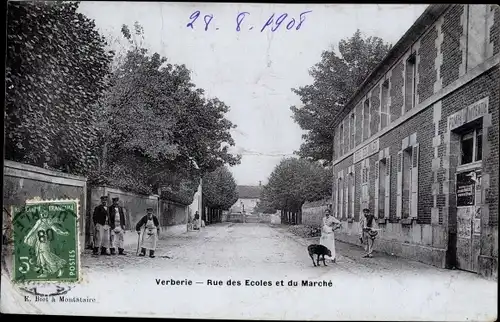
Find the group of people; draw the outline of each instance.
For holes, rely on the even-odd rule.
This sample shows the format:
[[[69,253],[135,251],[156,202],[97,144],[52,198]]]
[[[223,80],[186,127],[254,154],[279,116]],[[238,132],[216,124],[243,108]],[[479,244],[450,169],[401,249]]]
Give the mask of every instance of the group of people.
[[[378,233],[378,230],[374,228],[374,215],[370,213],[370,209],[366,208],[363,211],[363,216],[360,220],[360,226],[359,237],[360,241],[364,246],[366,253],[362,256],[370,258],[374,256],[372,255],[374,242]],[[331,256],[330,260],[335,263],[336,262],[335,239],[334,232],[342,226],[341,222],[331,215],[330,209],[325,209],[325,216],[323,217],[321,233],[320,244],[330,249],[332,255]]]
[[[125,213],[123,208],[119,204],[119,197],[112,198],[112,204],[108,208],[108,196],[103,196],[100,198],[101,202],[94,210],[93,215],[94,230],[93,251],[93,255],[126,255],[124,249],[124,237],[126,229]],[[149,257],[154,258],[154,253],[156,249],[158,238],[160,231],[159,219],[153,213],[153,208],[146,208],[147,214],[142,217],[136,225],[136,231],[139,236],[139,242],[141,250],[139,256],[146,256],[146,253],[149,249]]]

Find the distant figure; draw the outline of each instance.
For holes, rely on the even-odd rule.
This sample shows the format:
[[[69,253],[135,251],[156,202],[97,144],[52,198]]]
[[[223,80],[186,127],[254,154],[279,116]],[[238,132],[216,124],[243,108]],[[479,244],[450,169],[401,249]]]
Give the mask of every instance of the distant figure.
[[[374,222],[374,215],[370,213],[370,209],[366,208],[362,210],[364,215],[360,220],[360,240],[362,244],[366,244],[365,248],[366,254],[362,257],[367,257],[371,258],[372,256],[374,241],[378,233],[378,231],[373,228]]]
[[[336,260],[335,242],[334,231],[341,226],[340,221],[335,218],[331,215],[330,209],[325,209],[325,217],[323,218],[322,227],[321,231],[320,244],[328,248],[331,252],[330,258],[335,264]]]
[[[110,238],[109,234],[110,232],[108,206],[107,208],[108,197],[103,195],[100,199],[102,203],[96,207],[95,207],[93,215],[93,221],[95,229],[95,239],[93,252],[94,256],[99,254],[99,247],[101,251],[101,255],[111,255],[106,251],[109,246]]]
[[[125,255],[124,250],[124,246],[125,222],[125,216],[124,211],[122,207],[118,205],[119,199],[120,198],[116,197],[112,199],[112,204],[109,209],[110,218],[111,238],[111,245],[110,252],[111,250],[111,255],[115,255],[116,251],[116,247],[118,250],[118,255]]]
[[[136,228],[137,233],[140,234],[141,232],[141,228],[144,227],[142,236],[141,245],[141,252],[139,256],[146,256],[146,250],[149,250],[149,257],[153,258],[155,257],[154,253],[156,248],[159,234],[160,231],[158,218],[153,215],[153,208],[147,208],[147,214],[137,223]]]
[[[193,225],[193,230],[200,230],[200,217],[198,211],[196,211],[194,216]]]

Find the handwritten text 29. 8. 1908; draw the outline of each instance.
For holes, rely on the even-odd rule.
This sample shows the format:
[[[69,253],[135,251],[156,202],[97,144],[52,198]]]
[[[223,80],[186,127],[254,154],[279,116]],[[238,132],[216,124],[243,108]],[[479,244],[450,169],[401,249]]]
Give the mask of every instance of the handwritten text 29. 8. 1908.
[[[283,25],[281,29],[292,30],[300,30],[306,19],[308,13],[313,11],[305,11],[300,14],[297,20],[289,14],[285,13],[278,15],[274,13],[264,22],[260,22],[260,32],[264,32],[266,30],[270,30],[273,32],[277,31]],[[243,30],[253,30],[254,27],[249,19],[250,13],[248,12],[241,12],[237,14],[235,21],[235,31],[239,32]],[[213,14],[206,14],[202,16],[203,22],[202,28],[206,31],[213,29],[218,30],[218,26],[213,26],[214,16]],[[190,15],[189,20],[186,26],[188,28],[195,29],[198,20],[203,14],[199,11],[195,11]]]

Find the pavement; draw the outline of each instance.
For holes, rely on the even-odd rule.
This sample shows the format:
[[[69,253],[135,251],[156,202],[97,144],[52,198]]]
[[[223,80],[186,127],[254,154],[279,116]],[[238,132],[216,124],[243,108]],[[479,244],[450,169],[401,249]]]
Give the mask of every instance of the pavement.
[[[156,252],[157,258],[137,257],[133,244],[126,248],[127,256],[92,256],[88,250],[82,256],[81,261],[84,283],[71,291],[71,296],[90,296],[96,299],[95,304],[44,307],[45,314],[66,314],[192,318],[314,320],[412,320],[483,321],[497,320],[497,283],[467,272],[440,269],[420,263],[376,253],[373,258],[362,258],[362,247],[336,242],[337,263],[327,263],[328,266],[314,267],[307,251],[307,244],[318,242],[318,238],[305,239],[291,234],[285,227],[254,223],[222,223],[208,226],[203,229],[161,239]],[[303,286],[301,281],[318,282],[315,286]]]

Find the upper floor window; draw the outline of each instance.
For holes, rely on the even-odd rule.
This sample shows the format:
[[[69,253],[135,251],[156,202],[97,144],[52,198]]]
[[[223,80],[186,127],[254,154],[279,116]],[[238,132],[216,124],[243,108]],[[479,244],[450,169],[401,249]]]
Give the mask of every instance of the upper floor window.
[[[351,131],[350,138],[351,136],[350,143],[350,147],[351,149],[355,147],[355,115],[353,112],[350,117],[350,133]]]
[[[461,152],[461,157],[460,164],[466,164],[482,160],[482,129],[478,128],[473,129],[468,131],[462,134],[460,142]]]
[[[387,80],[383,82],[381,90],[381,129],[383,129],[387,126],[389,122],[388,115],[388,102],[389,84],[389,80]]]
[[[364,103],[363,116],[363,140],[368,138],[369,136],[369,113],[370,103],[369,99],[366,99]]]
[[[416,61],[416,56],[414,52],[406,61],[405,84],[405,112],[413,108],[415,104],[415,93]]]
[[[339,140],[340,148],[340,155],[343,155],[344,153],[344,126],[342,123],[340,126]]]

